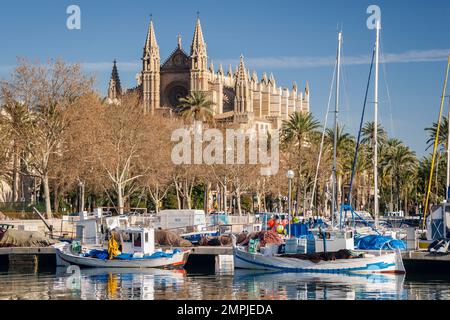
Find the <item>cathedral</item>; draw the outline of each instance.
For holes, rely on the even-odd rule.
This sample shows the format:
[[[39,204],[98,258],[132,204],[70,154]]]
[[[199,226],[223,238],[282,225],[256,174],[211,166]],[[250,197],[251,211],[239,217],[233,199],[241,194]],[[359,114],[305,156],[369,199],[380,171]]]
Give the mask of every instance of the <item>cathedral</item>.
[[[239,65],[233,70],[231,64],[225,74],[222,64],[216,70],[212,62],[208,65],[207,46],[205,42],[200,19],[197,18],[194,34],[189,54],[183,49],[180,36],[178,36],[178,45],[166,60],[161,63],[160,53],[153,21],[150,22],[143,52],[141,72],[136,76],[137,86],[126,92],[137,92],[142,100],[145,113],[172,113],[179,104],[179,99],[185,97],[192,91],[203,91],[214,104],[213,111],[216,121],[235,124],[244,129],[251,128],[269,130],[280,128],[282,121],[287,119],[292,112],[309,112],[310,91],[307,83],[304,92],[299,91],[295,82],[291,90],[277,86],[273,73],[268,77],[264,72],[259,80],[256,71],[251,72],[245,67],[244,58],[241,54]],[[120,103],[120,97],[123,93],[115,61],[108,89],[108,103]]]

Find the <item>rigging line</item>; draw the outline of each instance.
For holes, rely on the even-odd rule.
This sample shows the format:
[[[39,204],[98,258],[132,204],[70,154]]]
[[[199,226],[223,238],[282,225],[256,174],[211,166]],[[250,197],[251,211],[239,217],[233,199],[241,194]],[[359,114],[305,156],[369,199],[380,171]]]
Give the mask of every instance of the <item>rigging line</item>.
[[[372,56],[370,70],[366,88],[365,97],[364,101],[363,106],[359,128],[356,144],[355,154],[354,156],[350,181],[349,194],[349,203],[351,206],[352,194],[353,182],[355,174],[358,155],[358,153],[360,145],[361,134],[363,125],[365,112],[367,103],[368,93],[370,86],[370,82],[372,74],[375,55],[375,48],[374,48]]]
[[[312,211],[313,206],[313,202],[314,200],[318,177],[321,159],[322,157],[324,142],[326,130],[327,126],[328,116],[330,112],[330,108],[333,91],[334,84],[336,73],[337,66],[337,62],[335,60],[335,64],[331,83],[329,96],[328,100],[327,109],[324,122],[322,134],[320,148],[318,160],[314,181],[310,204],[310,208]]]
[[[382,37],[380,33],[380,51],[382,59],[382,63],[381,63],[383,71],[383,76],[387,94],[389,111],[389,118],[391,130],[391,135],[395,137],[396,136],[395,131],[393,116],[392,109],[392,103],[388,82],[387,70],[386,65],[386,60],[382,43]]]

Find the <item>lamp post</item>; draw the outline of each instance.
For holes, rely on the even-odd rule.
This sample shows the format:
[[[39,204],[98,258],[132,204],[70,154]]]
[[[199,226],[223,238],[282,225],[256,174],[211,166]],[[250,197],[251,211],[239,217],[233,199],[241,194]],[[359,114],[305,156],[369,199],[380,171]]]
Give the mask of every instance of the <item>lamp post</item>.
[[[288,170],[290,171],[287,171],[286,176],[288,179],[288,218],[289,234],[289,238],[291,238],[291,211],[292,213],[291,206],[291,195],[292,179],[293,179],[295,175],[293,171],[292,170]]]

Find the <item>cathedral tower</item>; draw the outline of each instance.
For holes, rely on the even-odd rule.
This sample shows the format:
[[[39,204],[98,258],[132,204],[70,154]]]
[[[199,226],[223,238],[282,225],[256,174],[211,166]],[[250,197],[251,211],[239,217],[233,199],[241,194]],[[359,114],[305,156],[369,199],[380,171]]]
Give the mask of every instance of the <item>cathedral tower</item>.
[[[142,80],[142,90],[144,109],[144,113],[150,112],[152,115],[155,111],[155,109],[160,107],[160,54],[158,45],[156,39],[153,23],[152,19],[149,26],[148,33],[144,49],[143,59]]]
[[[235,113],[243,113],[252,112],[253,107],[252,103],[250,83],[247,72],[245,68],[243,55],[240,56],[240,62],[236,76],[235,89],[235,104],[234,109]]]
[[[116,59],[114,62],[111,77],[109,82],[108,91],[108,103],[119,103],[119,100],[122,93],[122,90],[119,76],[116,63]]]
[[[201,24],[198,17],[197,20],[193,39],[191,47],[190,57],[191,61],[190,70],[191,75],[190,78],[190,91],[208,91],[208,78],[207,55],[206,44],[204,40]]]

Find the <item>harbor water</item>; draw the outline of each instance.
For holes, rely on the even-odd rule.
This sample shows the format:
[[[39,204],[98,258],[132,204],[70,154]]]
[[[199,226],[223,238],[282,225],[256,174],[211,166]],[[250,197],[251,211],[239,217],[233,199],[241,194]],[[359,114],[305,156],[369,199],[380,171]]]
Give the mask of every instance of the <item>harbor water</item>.
[[[237,300],[393,300],[450,300],[450,278],[437,275],[351,275],[292,273],[260,272],[241,270],[236,270],[231,274],[202,274],[188,273],[183,270],[174,271],[147,269],[142,270],[96,269],[60,268],[49,270],[34,270],[17,269],[0,271],[0,299],[61,300],[70,299],[81,300],[174,300],[178,299],[201,300],[214,300],[218,299]]]

